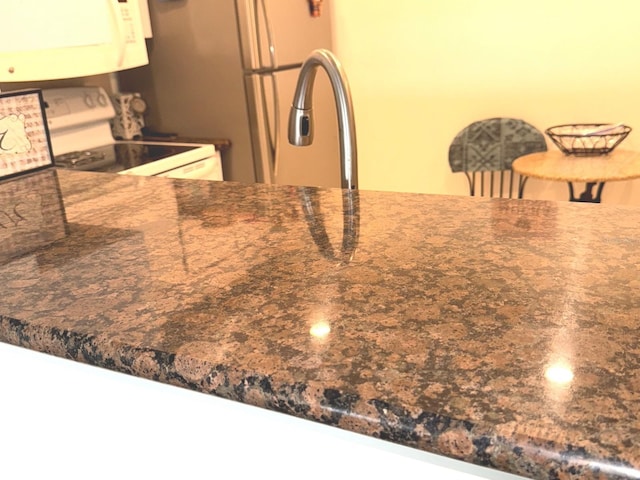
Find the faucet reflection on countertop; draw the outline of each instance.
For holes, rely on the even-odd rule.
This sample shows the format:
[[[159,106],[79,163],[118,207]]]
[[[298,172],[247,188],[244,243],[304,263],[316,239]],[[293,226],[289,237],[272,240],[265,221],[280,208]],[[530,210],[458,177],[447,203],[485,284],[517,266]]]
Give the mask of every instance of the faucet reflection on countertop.
[[[313,141],[313,134],[314,130],[312,108],[313,88],[317,67],[321,67],[327,72],[333,91],[336,104],[340,134],[341,176],[341,187],[347,189],[358,189],[357,170],[357,154],[355,124],[350,91],[347,79],[340,63],[331,51],[320,49],[313,51],[302,65],[290,113],[288,135],[290,144],[298,146],[309,146]]]
[[[326,228],[324,217],[320,211],[318,189],[309,187],[300,187],[299,192],[305,219],[309,228],[310,233],[320,252],[324,257],[330,260],[336,260],[343,265],[350,263],[353,259],[358,244],[360,219],[359,191],[348,189],[342,191],[343,221],[342,241],[340,252],[336,253],[331,244]]]

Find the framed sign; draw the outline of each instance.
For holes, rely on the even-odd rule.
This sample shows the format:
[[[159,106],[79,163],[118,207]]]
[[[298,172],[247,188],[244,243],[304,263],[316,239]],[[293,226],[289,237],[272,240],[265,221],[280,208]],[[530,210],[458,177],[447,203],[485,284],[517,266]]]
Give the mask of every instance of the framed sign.
[[[53,165],[53,155],[41,89],[34,89],[0,93],[0,180]]]

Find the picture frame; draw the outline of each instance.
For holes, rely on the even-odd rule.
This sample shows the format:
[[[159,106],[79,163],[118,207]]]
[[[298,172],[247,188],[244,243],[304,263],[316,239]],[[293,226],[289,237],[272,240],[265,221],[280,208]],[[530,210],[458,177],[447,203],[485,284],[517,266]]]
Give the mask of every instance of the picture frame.
[[[0,181],[9,178],[53,166],[53,154],[42,91],[37,89],[0,92]]]

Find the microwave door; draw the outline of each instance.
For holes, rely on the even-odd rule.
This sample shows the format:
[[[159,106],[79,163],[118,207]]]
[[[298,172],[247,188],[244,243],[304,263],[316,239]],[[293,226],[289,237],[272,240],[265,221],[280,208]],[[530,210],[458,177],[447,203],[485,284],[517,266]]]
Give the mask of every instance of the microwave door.
[[[67,0],[63,2],[43,2],[39,0],[20,0],[3,5],[3,26],[0,30],[0,83],[53,80],[103,74],[148,64],[148,58],[138,0],[117,1],[107,0],[88,2],[84,0]],[[47,32],[47,35],[34,35],[33,32]]]

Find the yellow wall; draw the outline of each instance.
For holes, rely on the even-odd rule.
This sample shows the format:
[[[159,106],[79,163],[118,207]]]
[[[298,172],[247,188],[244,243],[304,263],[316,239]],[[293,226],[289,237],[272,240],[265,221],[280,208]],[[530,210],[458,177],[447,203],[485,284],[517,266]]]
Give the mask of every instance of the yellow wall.
[[[464,194],[468,192],[464,175],[450,173],[447,157],[449,143],[464,126],[478,119],[500,116],[522,118],[542,130],[552,125],[581,122],[623,122],[637,129],[625,141],[624,148],[640,148],[640,3],[635,0],[616,0],[606,3],[601,0],[538,0],[530,2],[506,0],[399,0],[374,2],[369,0],[338,0],[333,3],[337,54],[343,63],[351,86],[357,123],[360,186],[365,189]],[[631,203],[640,205],[640,184],[639,180],[607,184],[603,195],[607,203]],[[525,197],[566,200],[568,194],[566,184],[538,181],[531,179]]]

